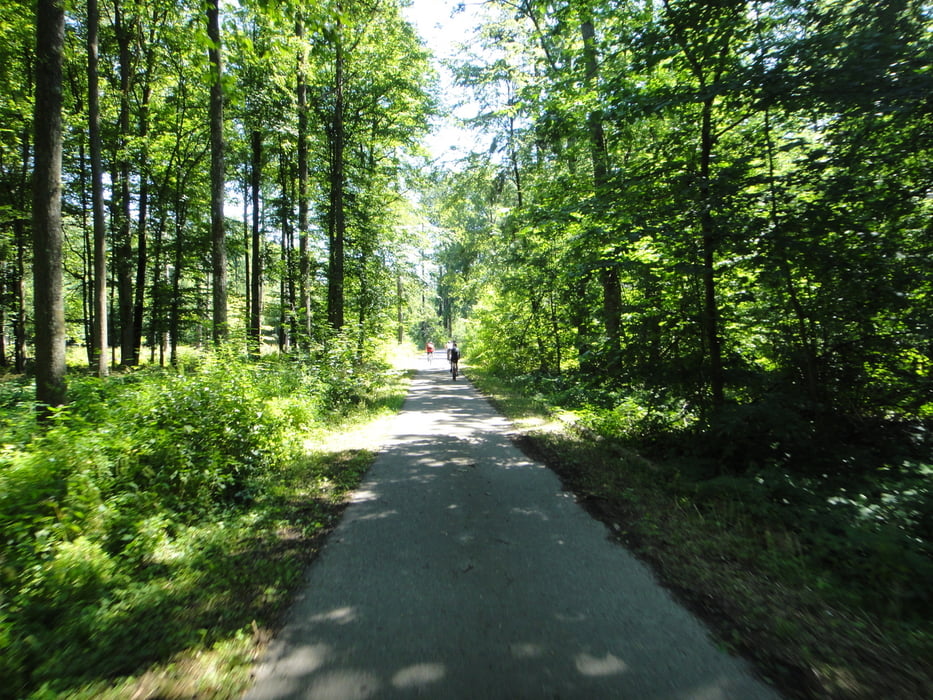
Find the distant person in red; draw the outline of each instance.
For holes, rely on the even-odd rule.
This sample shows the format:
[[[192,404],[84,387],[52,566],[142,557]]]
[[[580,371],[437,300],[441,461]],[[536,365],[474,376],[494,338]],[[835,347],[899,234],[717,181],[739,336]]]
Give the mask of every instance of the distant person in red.
[[[434,345],[432,341],[428,341],[426,345],[426,354],[428,363],[430,364],[432,360],[434,351]]]

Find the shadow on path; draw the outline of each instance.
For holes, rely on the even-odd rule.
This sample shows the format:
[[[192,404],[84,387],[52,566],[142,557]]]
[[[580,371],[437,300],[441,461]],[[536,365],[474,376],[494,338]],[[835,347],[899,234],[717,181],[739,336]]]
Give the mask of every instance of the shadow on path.
[[[292,608],[286,627],[272,644],[246,700],[281,698],[629,698],[643,700],[654,698],[778,698],[776,693],[753,678],[744,663],[716,649],[699,623],[654,582],[648,570],[623,548],[609,541],[605,528],[576,505],[552,472],[528,460],[506,437],[511,426],[463,379],[452,382],[443,360],[417,372],[409,395],[384,448],[319,558],[309,568],[307,585]]]

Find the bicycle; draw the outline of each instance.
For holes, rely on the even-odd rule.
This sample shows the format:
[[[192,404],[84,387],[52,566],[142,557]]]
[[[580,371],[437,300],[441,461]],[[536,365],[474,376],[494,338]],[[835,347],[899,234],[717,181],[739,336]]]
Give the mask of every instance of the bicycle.
[[[460,351],[457,347],[456,342],[452,342],[451,346],[448,350],[447,354],[447,358],[450,364],[450,370],[453,380],[456,381],[458,373],[458,367],[460,356]]]

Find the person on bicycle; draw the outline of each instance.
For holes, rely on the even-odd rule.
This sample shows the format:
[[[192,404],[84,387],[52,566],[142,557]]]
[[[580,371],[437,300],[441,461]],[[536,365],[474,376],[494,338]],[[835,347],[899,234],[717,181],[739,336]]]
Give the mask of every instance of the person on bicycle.
[[[450,363],[450,370],[454,379],[456,379],[458,372],[458,367],[460,356],[460,351],[455,341],[453,341],[448,351],[448,359]]]
[[[426,350],[427,362],[430,364],[432,360],[434,351],[434,345],[432,341],[428,341],[426,345]]]

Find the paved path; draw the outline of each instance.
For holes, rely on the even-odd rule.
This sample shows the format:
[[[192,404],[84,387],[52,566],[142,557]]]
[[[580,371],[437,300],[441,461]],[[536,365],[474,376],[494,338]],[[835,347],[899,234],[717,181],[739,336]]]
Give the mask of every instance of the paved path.
[[[702,625],[655,583],[647,569],[622,547],[608,540],[605,527],[592,519],[563,491],[555,474],[526,458],[505,436],[511,427],[465,380],[452,383],[444,361],[435,359],[432,367],[422,366],[381,454],[321,554],[309,569],[307,585],[291,611],[286,627],[272,645],[247,700],[282,698],[618,698],[775,699],[776,693],[751,677],[745,664],[716,649]]]

